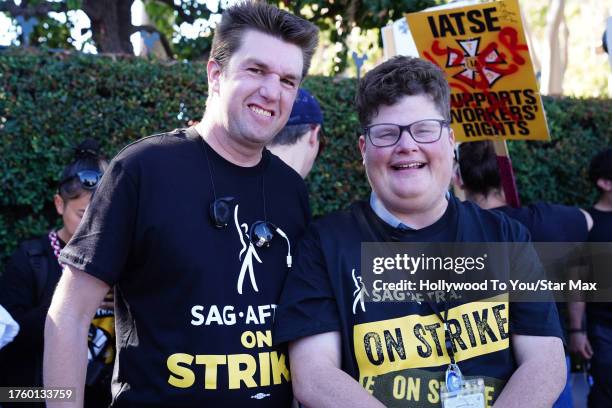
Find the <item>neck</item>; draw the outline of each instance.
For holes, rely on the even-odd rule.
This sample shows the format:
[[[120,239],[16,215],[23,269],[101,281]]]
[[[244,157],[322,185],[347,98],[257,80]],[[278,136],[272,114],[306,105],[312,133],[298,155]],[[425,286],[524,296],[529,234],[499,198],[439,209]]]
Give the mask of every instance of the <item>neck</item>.
[[[594,208],[600,211],[612,211],[612,192],[606,192],[600,196],[600,198],[596,204],[595,203]]]
[[[399,211],[391,208],[386,209],[398,218],[405,224],[412,228],[421,229],[429,226],[433,224],[441,218],[445,212],[448,206],[448,201],[445,197],[432,206],[417,207],[410,209],[403,208]]]
[[[261,159],[263,148],[260,146],[248,146],[244,144],[237,143],[227,132],[227,131],[221,124],[214,121],[205,113],[203,120],[196,125],[196,129],[213,150],[226,160],[236,165],[244,167],[251,167],[257,165]]]
[[[486,195],[482,194],[467,194],[467,198],[471,201],[475,203],[480,207],[484,209],[490,209],[508,205],[507,204],[503,191],[497,189],[493,190]]]
[[[62,227],[61,229],[57,231],[57,233],[58,237],[65,243],[68,243],[71,238],[71,236],[68,232],[65,227]]]
[[[298,149],[294,149],[289,145],[276,145],[268,147],[268,148],[272,153],[276,155],[284,162],[291,167],[303,177],[301,178],[305,178],[308,172],[306,166],[306,159],[304,154]]]

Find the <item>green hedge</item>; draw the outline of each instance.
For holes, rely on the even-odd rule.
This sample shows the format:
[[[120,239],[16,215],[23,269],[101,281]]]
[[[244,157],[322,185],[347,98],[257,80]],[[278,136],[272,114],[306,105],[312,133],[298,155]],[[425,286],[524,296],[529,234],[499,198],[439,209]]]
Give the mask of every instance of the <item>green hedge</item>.
[[[186,125],[190,119],[200,119],[206,98],[205,65],[200,63],[176,63],[169,65],[136,58],[119,59],[103,56],[33,53],[16,50],[6,50],[0,54],[0,176],[2,188],[0,199],[0,261],[5,261],[20,240],[42,233],[59,221],[52,204],[52,197],[63,166],[72,157],[70,148],[86,137],[94,137],[100,141],[106,154],[111,158],[123,145],[146,135]],[[549,143],[523,142],[510,143],[510,150],[516,171],[522,200],[527,203],[540,199],[585,206],[592,202],[594,192],[586,181],[585,173],[591,156],[603,147],[612,145],[612,131],[609,125],[612,114],[612,101],[606,100],[546,99],[545,104],[552,136]],[[357,119],[352,107],[356,84],[354,80],[312,77],[303,85],[317,96],[325,112],[327,146],[309,178],[313,213],[318,215],[344,207],[353,200],[367,196],[368,190],[357,146]]]

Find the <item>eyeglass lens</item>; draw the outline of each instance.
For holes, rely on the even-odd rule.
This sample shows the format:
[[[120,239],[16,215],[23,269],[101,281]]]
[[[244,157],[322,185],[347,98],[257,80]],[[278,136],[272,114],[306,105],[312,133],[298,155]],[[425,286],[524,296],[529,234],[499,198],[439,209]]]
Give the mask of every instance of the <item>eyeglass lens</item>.
[[[391,146],[398,142],[401,136],[402,130],[408,130],[413,139],[419,143],[431,143],[436,141],[440,138],[442,129],[444,122],[436,120],[424,120],[404,126],[393,124],[380,124],[372,126],[368,129],[371,142],[376,146]]]

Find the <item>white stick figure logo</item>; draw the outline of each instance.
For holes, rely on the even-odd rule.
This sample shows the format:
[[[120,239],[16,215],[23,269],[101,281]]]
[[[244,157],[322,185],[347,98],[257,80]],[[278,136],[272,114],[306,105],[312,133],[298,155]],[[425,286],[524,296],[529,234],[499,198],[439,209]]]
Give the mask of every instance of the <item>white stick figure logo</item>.
[[[368,295],[365,285],[362,280],[362,276],[355,276],[355,269],[352,269],[352,276],[355,287],[353,294],[354,300],[353,299],[352,311],[355,316],[358,303],[360,306],[362,311],[364,312],[366,311],[365,304],[365,296]]]
[[[249,229],[247,224],[245,223],[240,224],[238,220],[238,205],[235,205],[234,218],[236,229],[237,229],[242,246],[242,248],[239,254],[239,259],[242,263],[237,283],[237,290],[239,294],[242,294],[244,280],[247,270],[249,274],[249,279],[254,290],[258,293],[258,289],[254,273],[253,260],[254,257],[260,264],[262,262],[257,253],[255,247],[250,240],[248,233]],[[244,258],[241,257],[244,253]]]

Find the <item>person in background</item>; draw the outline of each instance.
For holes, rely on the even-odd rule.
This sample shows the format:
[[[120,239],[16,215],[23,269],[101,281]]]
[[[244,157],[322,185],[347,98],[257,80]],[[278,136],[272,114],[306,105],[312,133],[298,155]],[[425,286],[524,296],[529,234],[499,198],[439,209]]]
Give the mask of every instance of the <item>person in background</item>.
[[[612,341],[612,303],[593,303],[575,302],[569,304],[570,320],[570,350],[585,359],[591,359],[591,372],[593,383],[588,398],[588,408],[598,408],[609,407],[612,402]],[[608,148],[598,153],[592,160],[589,169],[589,178],[600,194],[598,200],[588,211],[594,219],[594,226],[588,237],[588,242],[612,242],[612,148]],[[586,310],[586,326],[585,323],[585,308]]]
[[[317,157],[324,146],[324,142],[322,130],[323,122],[323,115],[317,99],[307,90],[300,88],[292,109],[287,125],[278,133],[267,147],[271,152],[279,157],[304,178],[308,175]]]
[[[75,148],[73,160],[64,169],[53,199],[57,213],[62,219],[61,227],[35,239],[22,242],[9,260],[0,280],[0,302],[19,324],[20,330],[14,341],[0,351],[0,386],[42,386],[43,331],[45,319],[53,293],[62,273],[62,265],[58,259],[60,251],[72,237],[108,164],[100,154],[98,143],[92,140],[85,140]],[[87,399],[87,407],[102,407],[110,403],[110,377],[114,355],[114,327],[112,294],[108,294],[98,309],[89,329],[88,344],[89,353]],[[24,407],[24,403],[18,403],[14,406]],[[40,403],[33,406],[44,406]]]
[[[593,226],[593,220],[587,211],[580,208],[543,202],[517,208],[507,205],[503,189],[494,147],[491,141],[480,141],[460,144],[458,151],[459,174],[455,174],[455,185],[464,190],[467,199],[477,204],[484,209],[490,209],[502,212],[526,226],[529,231],[533,242],[585,242],[589,231]],[[570,377],[571,364],[569,355],[565,355],[568,375],[563,392],[553,406],[555,408],[571,408],[573,404]],[[566,341],[572,333],[567,334],[567,308],[565,303],[557,303]]]

